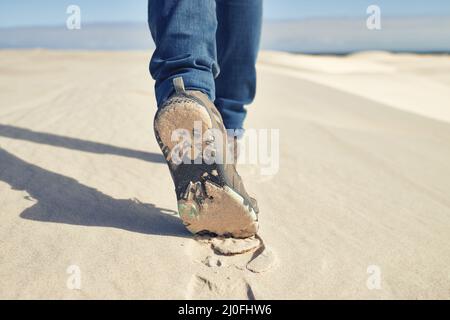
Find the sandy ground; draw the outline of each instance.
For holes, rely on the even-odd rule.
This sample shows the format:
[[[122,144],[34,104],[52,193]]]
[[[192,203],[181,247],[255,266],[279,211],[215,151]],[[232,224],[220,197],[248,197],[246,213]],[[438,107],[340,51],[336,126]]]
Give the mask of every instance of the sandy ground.
[[[149,52],[65,52],[33,51],[0,51],[0,298],[78,299],[85,298],[191,298],[296,299],[325,298],[362,299],[373,298],[450,299],[450,56],[395,55],[379,52],[363,53],[345,57],[323,57],[297,56],[273,52],[261,52],[259,67],[259,88],[256,101],[250,109],[247,127],[280,129],[280,168],[275,176],[260,176],[254,166],[241,166],[247,189],[258,198],[260,207],[261,236],[276,258],[275,264],[265,273],[253,273],[245,267],[255,254],[227,257],[217,255],[207,244],[193,239],[177,217],[172,182],[153,135],[152,123],[154,111],[153,84],[147,72]]]

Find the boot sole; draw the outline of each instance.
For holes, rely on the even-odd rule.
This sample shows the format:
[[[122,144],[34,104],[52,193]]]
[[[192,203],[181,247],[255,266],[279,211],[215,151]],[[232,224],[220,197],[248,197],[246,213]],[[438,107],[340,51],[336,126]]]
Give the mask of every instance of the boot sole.
[[[218,181],[223,181],[220,176],[220,170],[216,170],[217,164],[204,164],[200,165],[190,164],[180,164],[180,166],[193,166],[183,171],[185,175],[182,180],[188,182],[174,187],[178,190],[182,190],[182,195],[177,193],[179,215],[188,230],[194,234],[206,234],[222,236],[231,236],[237,238],[245,238],[255,235],[258,229],[257,215],[251,206],[245,202],[243,197],[226,184],[221,185]],[[185,99],[177,99],[158,113],[154,124],[155,132],[159,145],[165,156],[172,175],[176,181],[177,170],[171,160],[171,153],[177,142],[170,140],[173,130],[182,128],[190,132],[192,141],[194,137],[194,121],[200,121],[203,132],[213,128],[213,120],[205,107],[196,102]],[[207,146],[203,141],[202,150]]]

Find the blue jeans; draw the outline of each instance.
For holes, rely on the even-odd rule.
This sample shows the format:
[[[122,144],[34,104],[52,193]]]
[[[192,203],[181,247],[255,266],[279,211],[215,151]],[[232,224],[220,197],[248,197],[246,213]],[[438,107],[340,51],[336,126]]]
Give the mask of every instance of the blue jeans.
[[[156,48],[150,63],[150,72],[156,81],[155,88],[157,102],[159,107],[174,91],[172,79],[176,77],[182,76],[186,89],[198,90],[208,95],[215,104],[222,116],[227,129],[242,129],[246,113],[244,106],[250,104],[254,99],[256,88],[256,73],[255,66],[259,45],[262,17],[262,0],[149,0],[148,9],[148,22]]]

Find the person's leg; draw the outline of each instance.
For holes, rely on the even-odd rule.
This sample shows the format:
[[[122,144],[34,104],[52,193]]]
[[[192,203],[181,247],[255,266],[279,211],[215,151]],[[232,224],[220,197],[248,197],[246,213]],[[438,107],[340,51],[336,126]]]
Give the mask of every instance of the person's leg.
[[[246,191],[234,164],[227,161],[230,155],[225,148],[227,134],[221,115],[213,103],[215,99],[215,77],[219,74],[216,49],[217,14],[215,0],[149,0],[149,23],[156,47],[150,66],[151,72],[156,81],[156,92],[158,107],[154,120],[155,137],[168,165],[175,187],[180,218],[191,232],[196,233],[245,238],[255,235],[258,229],[258,207],[256,202]]]
[[[256,90],[256,71],[255,66],[259,45],[261,31],[262,15],[262,0],[216,0],[217,4],[217,13],[218,25],[216,37],[217,45],[217,54],[218,62],[221,72],[215,80],[216,94],[215,104],[221,114],[227,129],[241,129],[246,115],[246,111],[244,106],[249,104],[253,101]]]
[[[216,54],[216,31],[217,27],[216,6],[216,0],[148,0],[148,22],[156,48],[150,63],[150,72],[156,81],[155,90],[158,106],[168,99],[174,92],[172,81],[177,77],[183,78],[186,89],[198,90],[208,95],[211,100],[215,100],[215,90],[214,79],[219,71]]]

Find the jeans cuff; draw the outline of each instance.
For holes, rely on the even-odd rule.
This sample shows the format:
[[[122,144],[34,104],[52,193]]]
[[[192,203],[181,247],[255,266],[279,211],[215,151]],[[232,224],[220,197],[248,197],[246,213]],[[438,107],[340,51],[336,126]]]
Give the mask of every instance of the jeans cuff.
[[[215,101],[215,87],[213,75],[212,76],[211,72],[199,70],[189,70],[189,71],[172,75],[172,76],[160,82],[155,84],[155,89],[158,108],[160,108],[163,104],[175,91],[173,84],[173,79],[178,77],[182,77],[186,90],[197,90],[202,92],[207,95],[211,101]]]

